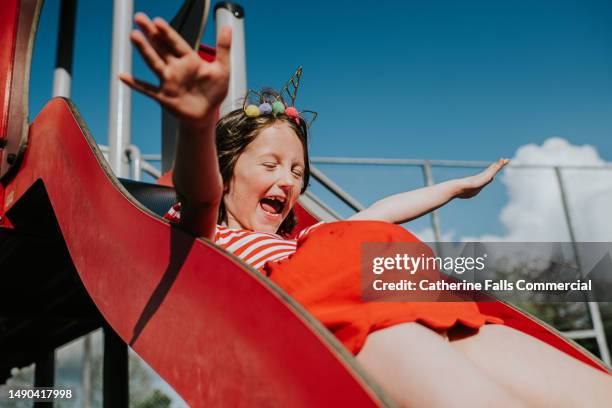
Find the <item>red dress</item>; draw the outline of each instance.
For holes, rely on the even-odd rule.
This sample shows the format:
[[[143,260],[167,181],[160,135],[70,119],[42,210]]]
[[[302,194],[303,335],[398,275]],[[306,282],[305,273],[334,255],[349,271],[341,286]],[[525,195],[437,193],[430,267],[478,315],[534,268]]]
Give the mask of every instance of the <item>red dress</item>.
[[[286,240],[274,234],[235,229],[218,226],[214,239],[216,244],[231,252],[263,273],[283,289],[322,323],[355,355],[361,350],[369,333],[401,323],[417,322],[437,331],[447,330],[459,326],[477,329],[487,323],[503,323],[502,319],[480,313],[476,303],[468,301],[446,302],[414,302],[363,301],[362,296],[361,266],[362,243],[392,243],[407,242],[420,243],[419,239],[400,226],[380,221],[342,221],[314,225],[302,231],[297,240]],[[180,209],[176,207],[164,217],[172,221],[179,221]]]
[[[342,221],[320,225],[298,239],[296,252],[283,260],[265,263],[264,270],[268,277],[281,287],[323,324],[355,355],[360,351],[369,333],[398,324],[408,322],[417,322],[437,331],[446,330],[458,325],[476,329],[487,323],[504,323],[501,319],[480,313],[476,303],[467,301],[455,302],[385,302],[377,301],[367,302],[361,300],[361,244],[365,242],[420,242],[415,236],[400,226],[378,221]]]

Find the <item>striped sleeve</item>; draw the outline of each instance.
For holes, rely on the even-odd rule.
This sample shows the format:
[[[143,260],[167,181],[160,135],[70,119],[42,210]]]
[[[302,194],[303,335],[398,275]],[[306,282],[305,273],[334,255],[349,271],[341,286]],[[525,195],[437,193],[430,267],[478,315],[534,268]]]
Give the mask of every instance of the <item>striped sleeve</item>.
[[[261,269],[266,262],[280,260],[288,257],[296,251],[296,241],[284,239],[275,234],[243,230],[235,230],[222,226],[218,226],[218,231],[215,237],[215,243],[233,254],[251,266],[256,269]]]
[[[181,203],[177,201],[177,203],[173,205],[163,217],[164,219],[169,220],[169,221],[174,223],[178,223],[180,220]]]
[[[269,261],[279,261],[286,258],[295,253],[297,246],[297,240],[291,239],[285,239],[276,234],[239,229],[233,229],[225,226],[217,225],[214,237],[214,243],[230,252],[252,267],[259,270]],[[180,220],[180,215],[181,207],[179,202],[171,207],[163,218],[177,224]],[[317,223],[305,229],[299,233],[298,237],[302,237],[323,223]]]
[[[303,229],[304,230],[300,231],[297,237],[298,241],[300,239],[309,233],[313,230],[317,228],[325,223],[324,221],[321,221],[308,227]]]

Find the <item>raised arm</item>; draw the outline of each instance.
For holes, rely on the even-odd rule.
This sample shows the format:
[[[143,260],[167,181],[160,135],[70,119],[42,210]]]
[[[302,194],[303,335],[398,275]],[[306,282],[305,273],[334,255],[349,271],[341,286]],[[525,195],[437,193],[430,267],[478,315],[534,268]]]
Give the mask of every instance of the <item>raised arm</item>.
[[[151,21],[144,13],[137,13],[134,20],[142,31],[134,30],[131,35],[131,39],[148,65],[160,80],[158,86],[140,80],[124,73],[118,77],[130,87],[148,96],[157,101],[179,120],[179,134],[177,141],[175,161],[173,171],[173,182],[181,203],[181,226],[195,235],[211,238],[215,230],[219,205],[223,192],[222,181],[218,166],[214,130],[218,109],[227,92],[229,77],[229,51],[231,44],[231,30],[227,26],[221,30],[217,43],[215,62],[205,62],[198,55],[169,24],[159,17]]]
[[[476,195],[488,184],[492,181],[497,173],[508,163],[508,159],[500,159],[479,174],[460,179],[451,180],[430,186],[390,196],[376,202],[368,208],[351,216],[348,220],[377,220],[400,224],[415,219],[432,211],[442,206],[455,198],[470,198]]]

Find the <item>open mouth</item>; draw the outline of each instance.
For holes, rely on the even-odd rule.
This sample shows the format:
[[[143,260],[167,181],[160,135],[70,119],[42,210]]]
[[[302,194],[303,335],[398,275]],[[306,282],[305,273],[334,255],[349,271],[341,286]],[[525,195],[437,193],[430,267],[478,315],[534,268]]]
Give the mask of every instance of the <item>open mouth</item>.
[[[266,197],[260,200],[260,206],[262,207],[263,211],[270,215],[275,216],[280,216],[284,209],[286,201],[285,197],[279,197],[273,196],[275,197]]]

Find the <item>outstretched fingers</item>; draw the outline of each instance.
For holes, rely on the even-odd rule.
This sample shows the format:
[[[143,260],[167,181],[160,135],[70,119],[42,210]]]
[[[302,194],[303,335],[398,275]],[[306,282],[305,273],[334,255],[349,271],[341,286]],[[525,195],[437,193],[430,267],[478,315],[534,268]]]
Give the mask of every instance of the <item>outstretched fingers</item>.
[[[119,79],[131,88],[143,94],[148,96],[157,101],[161,101],[159,93],[159,87],[149,83],[135,78],[131,75],[127,74],[119,74]]]
[[[162,60],[167,61],[168,57],[173,55],[169,48],[168,44],[166,44],[166,39],[161,34],[157,27],[149,18],[146,14],[140,12],[135,14],[134,21],[142,31],[147,40],[155,50]]]
[[[490,166],[491,171],[495,174],[503,168],[509,161],[509,159],[501,158]]]
[[[158,77],[162,77],[166,64],[157,52],[147,40],[144,35],[139,31],[135,30],[131,33],[130,38],[134,44],[138,49],[143,57],[145,61],[148,65],[158,76]]]
[[[180,57],[188,53],[193,51],[193,48],[162,18],[156,17],[152,22],[159,31],[161,37],[165,38],[165,43],[170,52],[176,57]]]
[[[485,183],[487,184],[491,182],[494,178],[495,176],[509,161],[508,159],[504,159],[502,158],[495,162],[490,165],[489,166],[486,170],[484,170],[481,174],[484,178]]]

